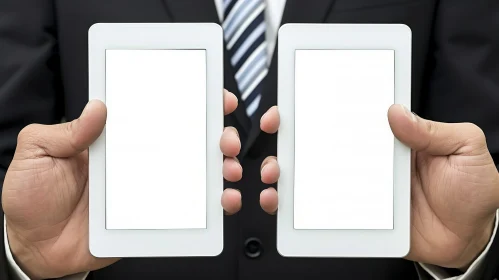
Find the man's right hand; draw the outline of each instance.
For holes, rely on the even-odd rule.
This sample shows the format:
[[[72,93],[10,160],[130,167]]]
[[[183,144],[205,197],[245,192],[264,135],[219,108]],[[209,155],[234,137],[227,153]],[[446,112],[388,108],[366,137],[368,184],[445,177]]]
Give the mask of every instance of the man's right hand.
[[[67,275],[100,269],[119,260],[94,258],[89,251],[88,222],[88,147],[99,137],[106,123],[106,107],[101,101],[91,101],[87,105],[80,118],[71,122],[57,125],[30,125],[23,129],[19,135],[15,154],[4,181],[2,199],[7,225],[7,233],[10,247],[16,262],[31,279],[59,278]],[[224,164],[224,177],[230,181],[238,181],[242,175],[242,169],[235,157],[240,151],[240,141],[234,128],[224,130],[219,146],[226,157]],[[241,195],[236,190],[226,189],[222,197],[222,205],[228,214],[237,212],[241,206]],[[233,94],[225,92],[225,114],[231,113],[237,106],[237,100]]]
[[[56,278],[71,274],[101,268],[118,260],[116,259],[96,259],[89,253],[88,238],[88,154],[87,149],[101,134],[106,122],[106,107],[102,102],[92,101],[86,107],[79,119],[68,123],[50,126],[35,124],[26,127],[19,133],[16,151],[4,181],[2,202],[7,222],[7,233],[11,250],[20,268],[32,279]]]

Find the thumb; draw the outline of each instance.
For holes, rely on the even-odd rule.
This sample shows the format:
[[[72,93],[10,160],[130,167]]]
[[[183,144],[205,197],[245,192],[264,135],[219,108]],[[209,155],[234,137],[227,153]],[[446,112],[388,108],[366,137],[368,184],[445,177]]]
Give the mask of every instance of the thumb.
[[[486,143],[483,131],[476,125],[469,123],[445,123],[432,121],[424,119],[414,114],[402,105],[392,105],[388,112],[388,118],[390,126],[395,137],[415,151],[423,151],[435,156],[467,153],[472,154],[484,151],[480,148],[486,148]]]
[[[45,125],[35,124],[29,125],[22,130],[18,137],[18,143],[16,155],[18,157],[29,158],[45,156],[58,157],[69,157],[78,154],[85,150],[99,137],[103,130],[106,122],[107,112],[106,106],[102,101],[96,100],[92,100],[86,106],[79,118],[70,122],[53,125]]]

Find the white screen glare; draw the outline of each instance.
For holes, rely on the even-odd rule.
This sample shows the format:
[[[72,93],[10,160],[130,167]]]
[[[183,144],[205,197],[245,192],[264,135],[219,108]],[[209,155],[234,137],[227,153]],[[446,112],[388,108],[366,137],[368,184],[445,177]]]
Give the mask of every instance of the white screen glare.
[[[106,103],[108,110],[106,129],[106,229],[189,229],[206,228],[206,65],[206,50],[106,50]]]
[[[296,50],[295,57],[295,171],[294,194],[294,229],[393,229],[393,172],[394,138],[388,123],[387,111],[394,102],[394,50]]]

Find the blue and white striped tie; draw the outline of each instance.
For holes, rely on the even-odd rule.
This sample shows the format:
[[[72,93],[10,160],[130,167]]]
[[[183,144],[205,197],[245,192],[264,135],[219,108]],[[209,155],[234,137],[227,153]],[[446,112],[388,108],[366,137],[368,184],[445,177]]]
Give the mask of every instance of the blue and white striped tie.
[[[265,5],[265,0],[224,0],[224,20],[223,25],[225,41],[230,55],[231,63],[235,72],[235,78],[241,93],[241,97],[246,106],[247,115],[250,117],[255,113],[259,106],[263,90],[263,81],[268,72],[267,57],[267,44],[265,39],[266,27],[264,15]]]

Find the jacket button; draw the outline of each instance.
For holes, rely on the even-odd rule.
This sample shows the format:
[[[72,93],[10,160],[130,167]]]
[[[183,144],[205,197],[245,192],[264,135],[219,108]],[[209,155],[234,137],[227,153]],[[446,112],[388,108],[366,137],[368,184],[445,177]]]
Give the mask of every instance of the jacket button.
[[[244,244],[245,255],[249,258],[254,259],[259,257],[262,253],[263,249],[261,241],[258,238],[252,237],[247,239],[246,240]]]

